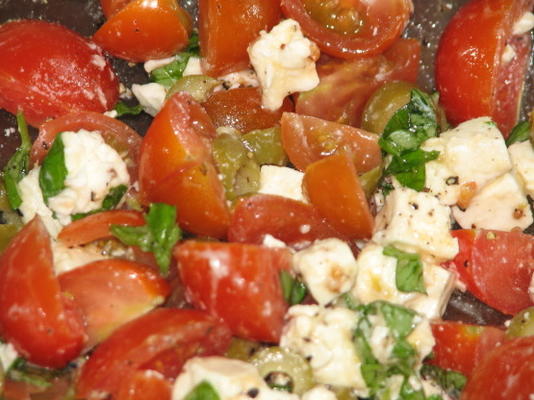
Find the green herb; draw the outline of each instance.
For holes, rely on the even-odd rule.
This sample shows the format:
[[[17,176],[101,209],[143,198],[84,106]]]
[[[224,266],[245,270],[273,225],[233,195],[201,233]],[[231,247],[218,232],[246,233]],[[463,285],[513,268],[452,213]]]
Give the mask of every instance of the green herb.
[[[120,202],[126,192],[128,188],[126,185],[118,185],[110,190],[110,191],[107,195],[103,200],[101,208],[85,213],[78,213],[71,216],[72,220],[75,221],[85,217],[89,215],[95,214],[99,212],[111,210],[115,208]]]
[[[47,203],[49,198],[56,196],[65,188],[65,180],[68,174],[68,171],[66,166],[64,150],[64,143],[62,139],[62,133],[59,133],[56,137],[48,153],[44,159],[39,174],[39,183],[45,203]]]
[[[392,246],[386,246],[383,251],[384,255],[396,258],[397,262],[396,271],[396,286],[399,291],[407,293],[410,292],[417,292],[426,294],[426,290],[423,277],[423,266],[419,255],[417,254],[404,252]]]
[[[161,272],[165,276],[168,274],[172,250],[177,241],[181,239],[182,232],[176,223],[176,208],[172,206],[162,203],[152,203],[148,213],[145,217],[146,225],[138,227],[127,226],[123,225],[112,225],[110,229],[114,236],[127,245],[140,247],[144,252],[153,252]]]
[[[506,140],[506,145],[508,147],[517,142],[522,142],[528,140],[530,136],[531,127],[529,121],[522,121],[515,126]]]
[[[187,46],[183,49],[183,52],[186,52],[191,53],[196,56],[200,56],[200,52],[199,37],[198,32],[194,31],[191,35],[188,42]]]
[[[426,364],[424,364],[421,369],[421,373],[423,377],[432,379],[450,396],[453,398],[459,398],[462,391],[466,383],[467,379],[463,374],[455,371],[443,369],[437,366]]]
[[[221,400],[217,392],[210,383],[206,381],[202,381],[191,390],[183,400]]]
[[[117,113],[117,116],[120,117],[126,115],[136,115],[140,114],[143,110],[142,106],[139,104],[132,106],[130,106],[125,103],[121,101],[116,104],[116,105],[114,109]]]
[[[303,282],[293,277],[287,270],[282,270],[280,273],[280,279],[284,298],[289,305],[293,305],[301,303],[305,297],[308,291],[306,286]]]
[[[38,387],[45,389],[51,386],[54,379],[69,373],[71,372],[71,368],[67,367],[63,369],[52,369],[40,367],[29,363],[23,358],[18,357],[7,372],[7,376],[14,381],[25,382]]]
[[[8,201],[11,208],[15,209],[19,208],[22,202],[17,185],[29,171],[29,163],[31,146],[31,142],[26,122],[22,112],[19,112],[16,117],[17,119],[18,131],[22,142],[13,155],[9,160],[3,170],[3,176],[4,184]]]

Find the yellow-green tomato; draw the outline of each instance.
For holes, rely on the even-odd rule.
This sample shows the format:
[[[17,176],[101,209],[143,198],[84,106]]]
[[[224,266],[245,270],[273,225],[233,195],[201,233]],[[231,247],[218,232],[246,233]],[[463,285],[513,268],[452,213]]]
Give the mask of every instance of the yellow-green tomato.
[[[189,93],[197,102],[205,102],[210,95],[215,87],[219,85],[219,81],[211,77],[203,75],[188,75],[190,76],[183,77],[176,81],[174,85],[169,90],[167,93],[167,98],[171,97],[174,94],[181,91]]]
[[[284,166],[288,161],[287,156],[283,148],[281,140],[281,132],[279,127],[274,127],[268,129],[251,131],[241,137],[242,141],[248,150],[252,152],[256,161],[260,165],[264,165],[266,164]]]
[[[530,336],[534,335],[534,305],[521,311],[514,316],[510,322],[510,324],[506,332],[506,337],[519,337]]]

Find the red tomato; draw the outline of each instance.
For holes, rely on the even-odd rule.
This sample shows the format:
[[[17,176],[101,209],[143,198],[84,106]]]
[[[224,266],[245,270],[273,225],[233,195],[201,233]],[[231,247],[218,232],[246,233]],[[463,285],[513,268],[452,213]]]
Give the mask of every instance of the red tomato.
[[[460,322],[446,321],[441,322],[434,322],[431,326],[436,343],[433,349],[433,356],[427,363],[436,365],[442,368],[458,371],[469,377],[476,368],[493,348],[499,344],[504,340],[504,331],[496,327],[465,324]]]
[[[323,158],[333,154],[338,150],[348,151],[352,156],[356,170],[360,173],[368,171],[380,165],[382,160],[380,148],[378,144],[378,135],[347,125],[340,124],[309,116],[304,116],[293,113],[284,113],[281,122],[281,137],[283,146],[292,164],[302,171],[310,164]]]
[[[355,11],[363,22],[355,33],[341,33],[327,27],[313,18],[306,8],[305,2],[316,7],[317,1],[303,0],[281,0],[282,9],[286,17],[294,19],[298,21],[304,33],[312,40],[317,43],[321,50],[330,55],[341,58],[350,59],[380,54],[389,47],[399,38],[408,22],[413,6],[411,0],[357,1],[346,1],[345,4],[349,3],[347,8]],[[320,13],[330,13],[333,11],[328,9],[328,2],[323,2],[319,7],[326,8]]]
[[[480,116],[491,116],[498,125],[504,135],[507,136],[517,120],[522,89],[526,70],[530,57],[532,42],[530,33],[519,36],[512,36],[512,29],[515,23],[524,13],[532,9],[532,0],[471,0],[460,9],[449,23],[441,37],[436,59],[436,82],[440,95],[440,100],[445,109],[448,119],[455,124]],[[513,60],[506,62],[503,57],[507,44],[516,51]]]
[[[227,323],[233,334],[247,339],[271,342],[278,342],[281,334],[284,316],[287,306],[283,298],[279,275],[280,269],[290,269],[290,252],[286,249],[277,249],[247,244],[188,241],[177,246],[174,251],[182,281],[186,288],[186,294],[194,306],[205,310]]]
[[[521,400],[530,400],[534,391],[534,336],[511,339],[495,348],[482,362],[468,381],[460,399],[464,400],[506,400],[510,399]]]
[[[171,400],[172,394],[172,384],[163,375],[156,371],[152,370],[138,370],[131,375],[130,379],[123,381],[120,385],[117,396],[114,400]]]
[[[504,313],[512,315],[534,304],[529,295],[529,286],[534,270],[534,237],[519,231],[505,232],[481,230],[477,231],[463,230],[450,232],[460,241],[460,252],[450,264],[458,273],[462,282],[466,284],[468,290],[485,303]]]
[[[264,129],[272,127],[279,124],[280,118],[284,111],[292,111],[293,105],[290,99],[286,98],[281,108],[275,111],[272,111],[262,108],[261,93],[259,89],[255,88],[240,88],[224,91],[218,91],[211,95],[203,105],[216,127],[231,127],[245,133],[257,129]]]
[[[110,65],[98,47],[77,34],[60,25],[37,20],[20,20],[6,23],[0,27],[0,51],[3,61],[0,68],[0,106],[13,114],[22,109],[28,123],[37,127],[48,118],[57,117],[75,111],[90,111],[103,112],[112,108],[118,99],[119,91],[118,81]]]
[[[112,235],[109,229],[111,225],[118,225],[141,226],[146,223],[142,213],[137,211],[129,210],[113,210],[96,213],[73,222],[62,229],[57,238],[66,245],[70,247],[83,245],[94,241],[100,239],[111,237]]]
[[[402,80],[415,83],[418,72],[420,56],[420,43],[413,39],[401,39],[396,42],[385,54],[372,57],[367,57],[351,61],[342,62],[335,60],[331,60],[317,67],[320,78],[320,84],[315,89],[300,94],[296,102],[296,113],[301,114],[315,116],[323,119],[345,123],[358,127],[360,126],[363,108],[369,97],[384,83],[397,80]]]
[[[114,14],[118,11],[125,7],[128,3],[132,1],[133,0],[100,0],[100,2],[104,15],[108,18]]]
[[[61,293],[58,281],[54,274],[52,254],[49,235],[39,217],[36,217],[21,230],[2,254],[0,261],[0,335],[13,344],[19,353],[30,361],[43,366],[56,368],[65,366],[69,361],[78,356],[83,347],[86,336],[81,316],[71,300]]]
[[[371,237],[374,223],[365,194],[360,184],[356,170],[350,157],[345,152],[340,152],[310,164],[306,169],[303,184],[310,201],[334,228],[351,239],[367,239]]]
[[[247,49],[249,45],[258,35],[261,30],[270,30],[280,19],[280,0],[199,0],[199,27],[201,54],[203,63],[202,68],[207,75],[217,76],[245,69],[249,64]]]
[[[89,338],[86,347],[91,347],[107,338],[116,328],[133,319],[149,311],[164,301],[170,290],[165,280],[153,269],[142,264],[122,259],[109,259],[96,261],[62,274],[58,278],[62,291],[72,295],[76,304],[82,311],[85,317],[86,329]]]
[[[55,119],[46,122],[39,127],[39,135],[32,145],[31,156],[31,160],[34,165],[42,162],[58,133],[66,131],[72,131],[76,132],[82,129],[90,131],[99,131],[106,143],[112,147],[120,154],[127,154],[128,170],[132,181],[136,181],[138,174],[138,164],[141,142],[141,136],[126,124],[116,119],[94,112],[78,112],[74,113],[70,113]]]
[[[307,247],[315,240],[335,237],[345,240],[344,236],[331,227],[312,205],[280,196],[261,194],[257,194],[240,200],[234,208],[228,232],[228,241],[246,243],[261,244],[266,234],[270,234],[295,249],[301,249]]]
[[[141,62],[153,59],[169,57],[177,53],[188,44],[189,34],[192,29],[192,20],[186,11],[177,4],[176,0],[133,0],[110,16],[94,35],[94,41],[111,54],[117,57],[134,62]]]
[[[127,323],[118,329],[105,341],[99,345],[82,368],[76,388],[76,397],[91,400],[106,398],[115,399],[122,386],[122,382],[136,379],[134,375],[140,370],[149,369],[147,365],[155,366],[154,370],[162,373],[170,369],[177,374],[187,359],[183,356],[222,354],[229,346],[231,335],[227,327],[206,313],[195,310],[160,308]],[[157,362],[163,354],[165,362]]]

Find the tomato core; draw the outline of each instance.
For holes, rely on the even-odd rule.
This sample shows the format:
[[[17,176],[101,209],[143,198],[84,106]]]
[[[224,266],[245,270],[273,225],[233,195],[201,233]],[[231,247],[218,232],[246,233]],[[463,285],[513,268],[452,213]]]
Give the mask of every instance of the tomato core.
[[[363,24],[362,13],[358,6],[359,2],[352,0],[302,0],[307,13],[316,21],[323,25],[326,28],[341,34],[357,34]]]

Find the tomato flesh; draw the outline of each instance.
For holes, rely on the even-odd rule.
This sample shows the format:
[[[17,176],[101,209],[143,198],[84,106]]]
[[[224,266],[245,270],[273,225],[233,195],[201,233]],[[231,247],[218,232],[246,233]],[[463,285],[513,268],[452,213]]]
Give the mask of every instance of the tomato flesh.
[[[362,26],[363,22],[359,10],[359,2],[354,0],[323,0],[319,1],[313,0],[303,0],[305,9],[312,18],[327,28],[341,34],[356,34]]]

